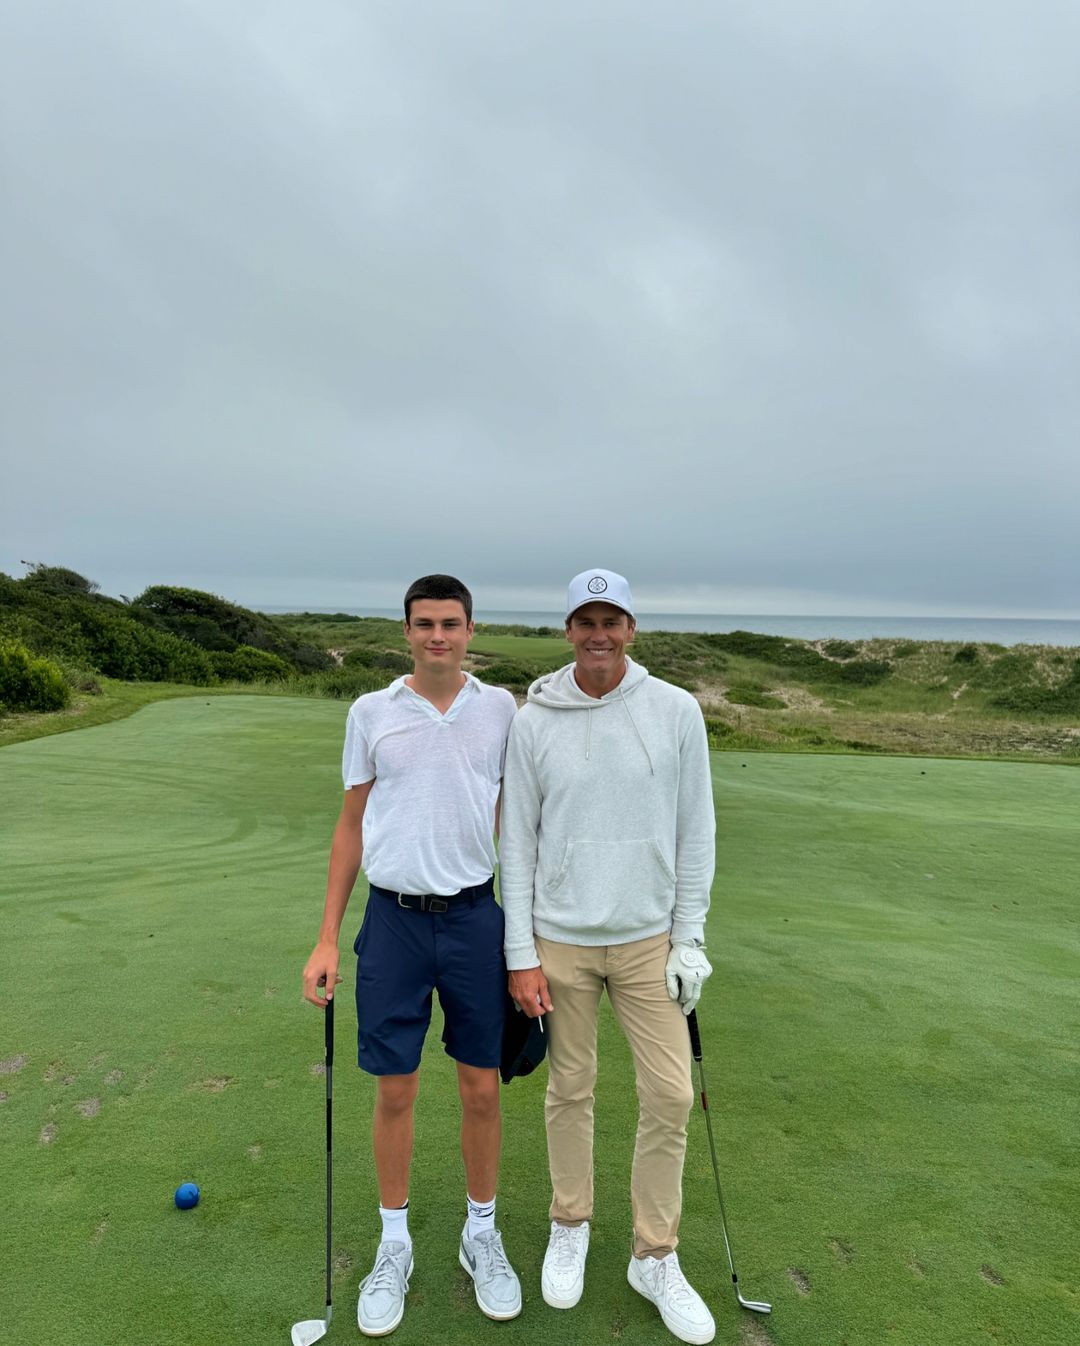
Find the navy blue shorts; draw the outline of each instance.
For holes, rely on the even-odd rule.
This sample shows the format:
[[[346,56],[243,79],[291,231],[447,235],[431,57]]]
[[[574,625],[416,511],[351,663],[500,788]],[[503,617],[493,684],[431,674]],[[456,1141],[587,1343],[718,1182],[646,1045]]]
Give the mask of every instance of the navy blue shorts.
[[[500,1061],[507,979],[503,949],[503,911],[494,898],[493,879],[471,891],[475,898],[450,902],[445,912],[420,911],[401,907],[394,896],[372,885],[362,925],[353,947],[357,956],[358,1064],[373,1075],[410,1074],[418,1068],[424,1039],[431,1019],[433,989],[437,991],[444,1018],[442,1038],[447,1053],[460,1063],[481,1068],[498,1068]]]

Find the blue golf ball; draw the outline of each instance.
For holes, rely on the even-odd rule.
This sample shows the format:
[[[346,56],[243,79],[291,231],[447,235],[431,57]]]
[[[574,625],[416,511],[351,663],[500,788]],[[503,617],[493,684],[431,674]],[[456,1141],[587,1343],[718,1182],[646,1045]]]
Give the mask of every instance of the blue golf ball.
[[[200,1197],[200,1189],[196,1184],[188,1182],[180,1185],[175,1191],[175,1203],[178,1208],[183,1210],[190,1209],[197,1205]]]

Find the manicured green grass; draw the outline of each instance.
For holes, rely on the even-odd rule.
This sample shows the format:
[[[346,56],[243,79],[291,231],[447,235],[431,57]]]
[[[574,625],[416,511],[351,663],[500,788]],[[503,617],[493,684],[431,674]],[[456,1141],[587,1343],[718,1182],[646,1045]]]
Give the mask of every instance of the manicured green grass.
[[[699,1013],[728,1211],[743,1293],[774,1301],[771,1319],[751,1319],[731,1300],[701,1115],[691,1118],[682,1262],[713,1307],[724,1346],[1067,1345],[1078,1335],[1076,1089],[1080,1016],[1075,990],[1080,934],[1074,875],[1080,774],[1054,767],[925,759],[715,754],[719,862],[708,948],[716,968]],[[0,1244],[5,1292],[0,1339],[51,1346],[144,1341],[174,1346],[286,1342],[291,1321],[322,1313],[323,1172],[321,1019],[299,996],[299,974],[318,925],[328,840],[341,792],[337,766],[344,706],[316,700],[201,695],[152,705],[127,720],[0,749],[5,1011],[0,1039],[0,1124],[7,1181]],[[624,1284],[635,1107],[628,1050],[605,1013],[597,1105],[597,1211],[585,1298],[575,1311],[556,1315],[538,1295],[548,1199],[539,1077],[504,1090],[505,1141],[499,1217],[526,1291],[523,1317],[502,1326],[481,1319],[455,1255],[463,1203],[452,1070],[433,1031],[423,1067],[411,1209],[418,1266],[398,1342],[670,1342],[653,1311]],[[351,1066],[349,981],[341,998],[335,1095],[337,1311],[329,1342],[355,1341],[354,1292],[378,1241],[368,1137],[372,1084]],[[177,1213],[171,1191],[185,1178],[203,1186],[199,1208]]]
[[[470,655],[487,655],[524,660],[530,664],[535,664],[554,669],[573,660],[573,647],[562,637],[533,637],[476,633],[469,648]]]

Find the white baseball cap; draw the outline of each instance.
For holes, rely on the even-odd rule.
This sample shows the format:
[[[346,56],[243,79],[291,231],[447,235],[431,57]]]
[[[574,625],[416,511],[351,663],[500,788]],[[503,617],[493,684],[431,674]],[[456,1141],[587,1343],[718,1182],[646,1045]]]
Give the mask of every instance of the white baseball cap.
[[[609,603],[621,609],[636,621],[629,582],[617,573],[602,569],[593,569],[581,572],[570,581],[568,588],[566,617],[567,621],[578,608],[590,602],[597,601]]]

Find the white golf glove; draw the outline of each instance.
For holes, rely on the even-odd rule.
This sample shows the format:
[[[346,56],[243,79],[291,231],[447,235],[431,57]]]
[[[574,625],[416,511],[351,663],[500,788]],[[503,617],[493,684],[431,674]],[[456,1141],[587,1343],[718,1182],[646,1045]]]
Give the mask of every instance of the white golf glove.
[[[666,982],[669,996],[680,1004],[684,1015],[689,1015],[696,1005],[700,997],[702,984],[711,974],[712,968],[702,948],[690,943],[673,943],[666,965]]]

